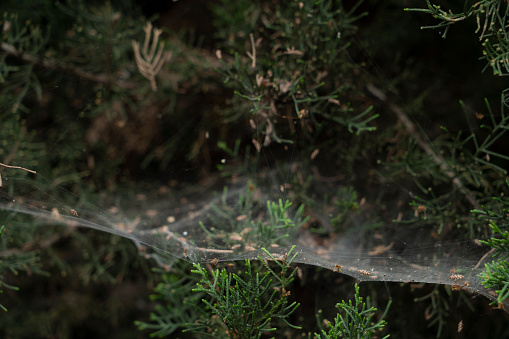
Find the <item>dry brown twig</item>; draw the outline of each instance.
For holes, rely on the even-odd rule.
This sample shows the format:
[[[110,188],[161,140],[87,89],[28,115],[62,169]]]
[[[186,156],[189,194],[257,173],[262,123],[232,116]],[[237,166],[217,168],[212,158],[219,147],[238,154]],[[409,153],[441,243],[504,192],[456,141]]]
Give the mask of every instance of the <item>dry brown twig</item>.
[[[250,38],[252,50],[252,52],[251,54],[248,50],[247,54],[252,61],[252,68],[256,68],[256,44],[254,40],[254,37],[252,33],[250,33]]]
[[[142,50],[140,52],[140,46],[138,42],[132,39],[132,43],[137,66],[141,74],[150,81],[153,91],[157,91],[157,87],[155,77],[161,69],[165,62],[170,60],[172,53],[170,52],[164,52],[164,45],[162,42],[158,44],[159,38],[163,30],[157,28],[152,30],[152,25],[149,21],[144,29],[145,33],[145,39]],[[152,43],[149,50],[149,44],[150,40],[153,31]]]
[[[0,167],[1,166],[8,168],[15,169],[19,169],[24,170],[31,173],[36,174],[36,171],[25,168],[18,166],[7,165],[2,163],[0,163]]]
[[[36,171],[25,168],[18,166],[7,165],[2,163],[0,163],[0,166],[2,166],[6,168],[17,169],[25,170],[26,171],[31,173],[36,174]],[[0,187],[3,187],[3,184],[1,174],[0,177]]]

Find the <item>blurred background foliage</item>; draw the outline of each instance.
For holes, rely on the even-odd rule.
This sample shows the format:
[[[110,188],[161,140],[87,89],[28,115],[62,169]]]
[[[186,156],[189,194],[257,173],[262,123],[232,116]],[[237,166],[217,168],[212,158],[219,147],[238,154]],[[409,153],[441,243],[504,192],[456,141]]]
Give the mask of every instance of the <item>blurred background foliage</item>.
[[[134,1],[63,1],[43,0],[25,2],[6,0],[0,5],[1,25],[0,72],[0,162],[36,170],[47,179],[49,193],[58,198],[57,185],[76,195],[76,201],[99,201],[107,206],[118,203],[112,196],[132,197],[160,185],[183,188],[235,182],[238,176],[276,172],[286,196],[297,206],[305,202],[312,230],[322,236],[349,228],[357,214],[364,214],[371,230],[381,226],[380,220],[393,217],[394,204],[414,204],[401,220],[415,228],[430,224],[441,239],[474,238],[491,234],[487,222],[469,214],[473,204],[423,149],[393,112],[396,104],[424,131],[423,136],[457,173],[476,202],[489,208],[493,198],[505,190],[507,158],[478,162],[487,152],[463,141],[472,132],[482,143],[493,131],[481,129],[474,113],[483,114],[491,125],[499,123],[504,106],[499,103],[505,80],[483,72],[482,47],[475,39],[475,19],[451,27],[445,40],[439,31],[421,31],[419,26],[434,25],[432,16],[403,12],[403,8],[423,6],[421,0],[311,1],[228,0]],[[148,337],[148,331],[139,332],[133,321],[154,322],[150,312],[168,313],[168,308],[183,305],[186,293],[167,293],[178,285],[192,286],[187,263],[173,265],[173,272],[153,271],[154,262],[144,258],[130,241],[96,231],[49,226],[33,227],[34,220],[1,211],[3,230],[0,240],[0,303],[9,310],[1,315],[0,332],[3,338],[39,337],[50,338],[129,338]],[[372,283],[362,285],[376,307],[384,310],[389,295],[394,299],[385,330],[395,337],[429,338],[437,336],[458,337],[458,323],[463,320],[465,337],[502,337],[507,334],[506,315],[492,310],[485,301],[438,286]],[[301,303],[292,320],[311,333],[317,330],[315,315],[320,308],[333,319],[335,303],[352,294],[353,279],[308,266],[292,286],[292,296]],[[144,42],[147,21],[164,31],[160,40],[171,57],[156,76],[157,92],[138,70],[131,41]],[[31,173],[0,167],[1,176],[37,180]],[[320,203],[319,195],[340,180],[343,184],[327,203]],[[489,148],[497,154],[503,154],[508,137],[502,136]],[[182,331],[182,323],[197,318],[184,312],[171,330]],[[444,1],[443,8],[462,8],[463,1]],[[420,295],[423,303],[408,302]],[[359,197],[366,197],[369,204],[362,204]],[[410,191],[420,197],[409,199]],[[155,297],[148,296],[156,285]],[[323,220],[328,213],[336,218]]]

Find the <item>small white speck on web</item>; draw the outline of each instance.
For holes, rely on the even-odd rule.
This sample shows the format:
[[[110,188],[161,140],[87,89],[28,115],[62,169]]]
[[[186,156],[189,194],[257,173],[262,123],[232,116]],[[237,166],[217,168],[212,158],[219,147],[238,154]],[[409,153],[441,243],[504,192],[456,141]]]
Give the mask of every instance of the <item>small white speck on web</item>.
[[[187,230],[186,232],[185,230],[183,233],[184,236],[187,236],[188,234]]]

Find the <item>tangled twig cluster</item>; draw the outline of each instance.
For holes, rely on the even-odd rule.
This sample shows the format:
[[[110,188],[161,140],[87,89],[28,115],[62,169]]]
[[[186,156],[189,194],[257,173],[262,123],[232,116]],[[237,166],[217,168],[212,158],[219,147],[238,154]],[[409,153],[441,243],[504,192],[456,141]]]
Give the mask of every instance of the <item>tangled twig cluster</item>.
[[[140,43],[134,40],[133,39],[132,44],[135,56],[137,66],[141,74],[150,81],[153,91],[157,91],[157,87],[155,77],[161,69],[165,62],[169,60],[172,56],[171,52],[164,52],[164,43],[158,43],[162,30],[157,28],[153,30],[153,36],[149,53],[149,44],[152,33],[152,25],[149,21],[144,29],[145,33],[145,39],[142,50],[140,51]]]

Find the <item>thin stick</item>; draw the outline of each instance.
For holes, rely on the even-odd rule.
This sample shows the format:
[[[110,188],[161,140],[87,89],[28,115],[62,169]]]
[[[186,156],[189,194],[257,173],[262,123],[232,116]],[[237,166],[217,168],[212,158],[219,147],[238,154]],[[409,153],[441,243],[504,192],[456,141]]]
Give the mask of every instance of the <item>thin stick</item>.
[[[31,173],[36,174],[36,171],[25,168],[18,166],[14,166],[8,165],[1,163],[0,164],[0,165],[5,167],[8,168],[15,169],[19,169],[24,170]]]
[[[488,257],[488,255],[492,254],[495,250],[495,248],[492,248],[490,251],[483,255],[483,257],[482,257],[474,268],[475,269],[479,268],[479,267],[484,260]]]
[[[256,45],[254,40],[254,36],[251,32],[250,34],[250,38],[252,49],[252,53],[248,52],[247,51],[247,55],[252,59],[252,68],[255,68],[256,66]]]

